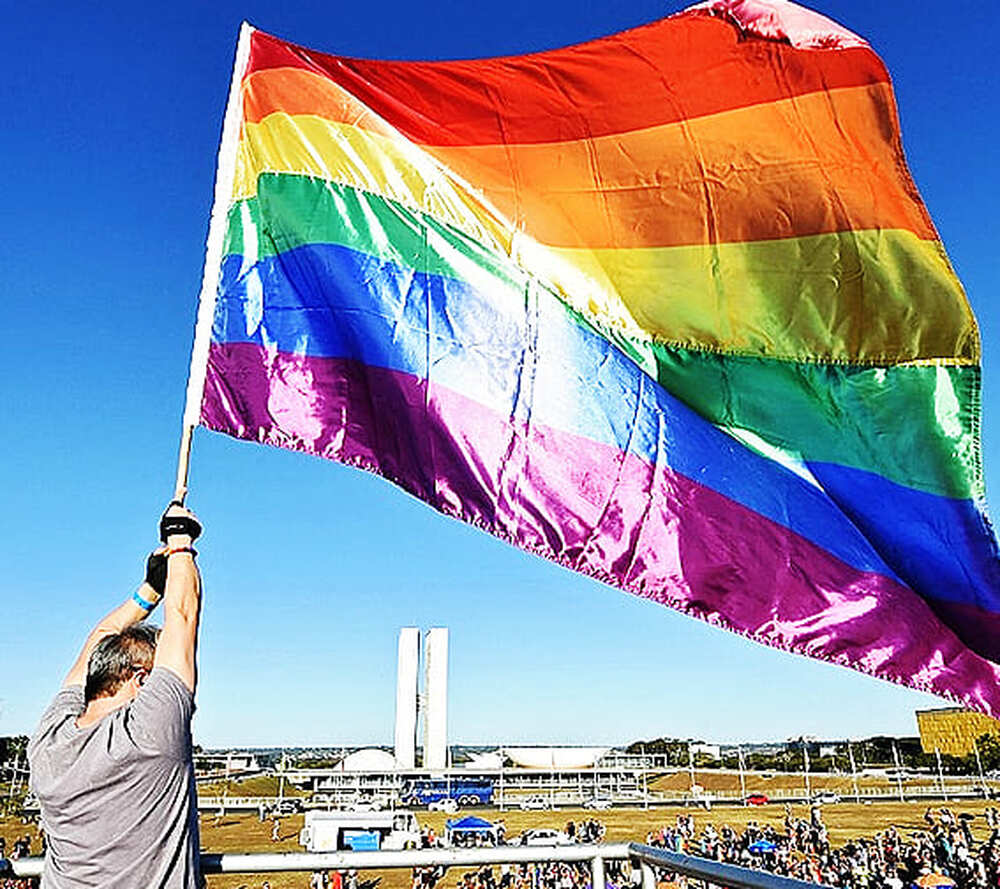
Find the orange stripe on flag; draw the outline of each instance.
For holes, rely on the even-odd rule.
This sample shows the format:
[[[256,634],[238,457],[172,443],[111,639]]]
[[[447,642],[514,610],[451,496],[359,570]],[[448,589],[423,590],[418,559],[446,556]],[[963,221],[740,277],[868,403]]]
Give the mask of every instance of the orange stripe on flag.
[[[564,142],[448,147],[420,145],[420,150],[486,201],[515,228],[542,243],[560,247],[629,248],[757,241],[844,231],[888,228],[911,231],[923,240],[937,238],[924,206],[910,189],[894,135],[894,110],[889,86],[880,84],[808,95],[616,135]],[[328,79],[297,69],[274,69],[252,74],[245,83],[245,119],[267,129],[270,117],[280,110],[303,123],[314,144],[297,148],[287,134],[273,133],[293,168],[299,153],[343,151],[343,124],[412,150],[414,145],[387,121]],[[321,119],[333,124],[324,134]]]

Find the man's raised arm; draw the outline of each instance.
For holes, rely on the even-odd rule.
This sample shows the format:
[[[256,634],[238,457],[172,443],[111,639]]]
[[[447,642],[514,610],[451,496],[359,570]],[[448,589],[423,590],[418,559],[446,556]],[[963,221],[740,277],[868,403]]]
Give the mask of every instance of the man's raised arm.
[[[64,680],[63,687],[85,684],[89,660],[95,647],[104,638],[119,632],[145,619],[163,595],[167,566],[167,559],[159,549],[150,555],[147,562],[146,577],[136,592],[124,602],[103,617],[89,634],[76,660]]]
[[[166,584],[163,600],[163,628],[156,648],[154,667],[165,667],[177,675],[193,693],[196,682],[196,650],[201,601],[201,581],[195,561],[195,553],[192,544],[201,532],[201,526],[192,514],[177,502],[168,508],[161,522],[161,537],[166,547],[164,551],[167,562]]]

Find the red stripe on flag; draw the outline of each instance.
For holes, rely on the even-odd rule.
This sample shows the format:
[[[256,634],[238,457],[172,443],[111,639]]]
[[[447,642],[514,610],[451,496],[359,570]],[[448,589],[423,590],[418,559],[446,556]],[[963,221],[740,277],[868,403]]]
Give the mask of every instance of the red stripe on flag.
[[[741,39],[734,26],[714,18],[689,14],[676,16],[584,44],[528,55],[461,61],[409,62],[357,59],[314,52],[259,31],[254,32],[248,73],[278,67],[296,67],[327,75],[368,106],[388,117],[409,139],[428,145],[475,145],[573,140],[649,127],[825,90],[889,82],[888,74],[875,52],[863,47],[835,50],[798,49],[777,41]]]

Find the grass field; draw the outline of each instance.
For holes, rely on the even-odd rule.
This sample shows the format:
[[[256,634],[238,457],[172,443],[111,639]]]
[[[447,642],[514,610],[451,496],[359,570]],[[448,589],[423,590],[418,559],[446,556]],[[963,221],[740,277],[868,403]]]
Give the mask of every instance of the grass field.
[[[236,796],[275,796],[279,795],[300,797],[309,795],[286,780],[283,784],[278,777],[272,774],[254,776],[240,780],[202,782],[198,784],[198,793],[203,796],[223,795]]]
[[[781,826],[784,815],[783,805],[774,804],[760,807],[716,808],[710,812],[680,807],[662,807],[651,809],[618,809],[596,813],[580,809],[564,809],[554,812],[499,811],[495,809],[476,809],[476,814],[491,820],[505,818],[508,837],[533,827],[563,828],[567,821],[596,817],[607,826],[607,842],[644,841],[649,831],[674,822],[679,813],[694,813],[698,830],[710,823],[742,829],[750,820]],[[201,820],[202,846],[209,852],[302,852],[297,839],[304,820],[301,815],[281,819],[281,841],[272,843],[270,822],[260,823],[255,815],[227,815],[217,824],[214,814],[205,814]],[[823,808],[833,843],[839,845],[854,837],[872,834],[894,824],[904,835],[923,828],[924,803],[883,802],[870,804],[843,803]],[[259,889],[265,877],[257,875],[225,875],[208,878],[208,889]],[[984,802],[950,803],[951,810],[976,815],[971,827],[979,839],[985,838]],[[308,874],[274,874],[266,877],[273,889],[305,889],[309,881]],[[0,819],[0,833],[9,843],[25,832],[37,837],[35,826],[22,824],[19,819]],[[410,889],[410,871],[382,871],[381,889]],[[446,814],[420,811],[418,817],[421,823],[443,833]],[[458,874],[450,874],[442,884],[442,889],[454,889]],[[792,806],[793,815],[807,817],[807,806]]]

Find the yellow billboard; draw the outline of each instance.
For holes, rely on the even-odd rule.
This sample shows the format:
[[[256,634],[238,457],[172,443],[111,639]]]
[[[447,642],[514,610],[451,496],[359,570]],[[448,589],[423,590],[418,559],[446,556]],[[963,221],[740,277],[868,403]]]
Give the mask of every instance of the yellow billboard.
[[[1000,721],[979,713],[961,708],[955,707],[916,711],[921,746],[925,753],[934,753],[936,748],[941,754],[964,756],[974,753],[974,740],[985,734],[1000,735]]]

